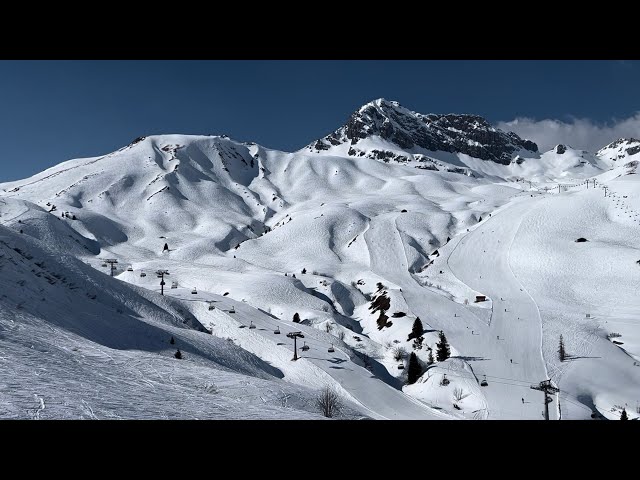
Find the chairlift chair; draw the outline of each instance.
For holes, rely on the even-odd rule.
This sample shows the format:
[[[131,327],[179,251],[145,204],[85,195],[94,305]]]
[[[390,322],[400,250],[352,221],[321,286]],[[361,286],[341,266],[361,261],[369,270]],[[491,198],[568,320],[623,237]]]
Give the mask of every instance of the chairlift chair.
[[[133,272],[133,268],[130,264],[130,266],[128,266],[127,271],[129,272]]]
[[[403,363],[399,363],[397,367],[399,370],[403,370],[404,369],[404,365]]]
[[[209,304],[208,309],[210,311],[215,309],[214,305],[213,304]]]
[[[484,387],[484,386],[488,386],[488,383],[486,379],[486,375],[484,375],[484,377],[480,384],[480,385]]]
[[[236,313],[234,306],[232,306],[230,310],[229,309],[228,313]]]
[[[333,345],[333,344],[330,345],[332,346],[328,348],[328,352],[331,353],[333,353],[335,351]]]
[[[279,334],[281,333],[279,327],[277,327],[275,331],[274,329],[274,334]]]
[[[103,267],[107,267],[108,266],[107,263],[103,263],[102,266]]]
[[[191,292],[191,294],[197,294],[197,288],[196,290],[195,286]]]
[[[255,329],[256,327],[251,320],[249,328],[251,329]]]
[[[306,343],[305,341],[302,347],[301,346],[302,351],[306,351],[309,350],[310,347],[306,345]]]
[[[146,273],[145,272],[141,272],[140,275],[140,277],[146,277]]]

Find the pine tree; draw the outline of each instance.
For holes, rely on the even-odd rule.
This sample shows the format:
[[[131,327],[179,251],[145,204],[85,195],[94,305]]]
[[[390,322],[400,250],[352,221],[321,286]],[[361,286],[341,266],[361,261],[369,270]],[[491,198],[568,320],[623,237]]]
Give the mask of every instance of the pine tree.
[[[303,268],[301,272],[302,274],[306,274],[306,268]]]
[[[175,340],[173,336],[171,336],[170,343],[170,344],[174,345],[172,344],[175,344]]]
[[[434,361],[432,349],[429,350],[429,351],[427,363],[430,365],[434,363]]]
[[[566,358],[566,353],[562,335],[560,335],[558,352],[560,361],[564,361]]]
[[[182,355],[179,349],[178,349],[174,355],[175,358],[178,359],[182,359]]]
[[[482,221],[482,217],[480,216],[478,220],[478,222],[481,222]]]
[[[411,340],[413,338],[419,338],[422,334],[424,330],[423,325],[419,317],[416,317],[413,324],[411,333],[409,335],[407,341]]]
[[[626,409],[623,408],[622,412],[620,416],[620,420],[628,420],[628,415],[627,417]]]
[[[409,357],[408,376],[408,384],[414,384],[422,374],[422,368],[419,362],[417,357],[413,351]]]
[[[438,362],[443,361],[450,357],[450,348],[445,335],[441,330],[439,336],[439,341],[436,345],[437,351],[436,357]]]
[[[300,323],[300,317],[298,313],[296,312],[293,317],[293,322],[296,323]]]
[[[169,249],[168,245],[169,244],[165,243],[163,249],[163,251],[168,251]]]

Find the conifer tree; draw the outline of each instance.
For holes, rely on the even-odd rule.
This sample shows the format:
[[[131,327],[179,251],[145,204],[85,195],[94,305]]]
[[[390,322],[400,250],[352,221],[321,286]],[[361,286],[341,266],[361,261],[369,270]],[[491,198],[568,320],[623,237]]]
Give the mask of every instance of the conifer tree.
[[[437,351],[436,357],[438,362],[444,361],[450,357],[450,348],[445,335],[441,330],[439,336],[439,341],[436,345]]]
[[[560,361],[564,361],[566,358],[566,353],[562,335],[560,335],[558,352]]]
[[[409,357],[408,376],[408,384],[414,384],[422,374],[422,367],[421,367],[417,357],[413,351]]]
[[[622,412],[620,416],[620,420],[628,420],[628,415],[627,417],[626,409],[623,408]]]
[[[419,317],[416,317],[413,324],[411,333],[409,335],[407,341],[411,340],[413,338],[418,338],[423,335],[422,334],[424,330],[422,323]]]
[[[300,317],[298,313],[296,312],[293,317],[293,322],[296,323],[300,323]]]

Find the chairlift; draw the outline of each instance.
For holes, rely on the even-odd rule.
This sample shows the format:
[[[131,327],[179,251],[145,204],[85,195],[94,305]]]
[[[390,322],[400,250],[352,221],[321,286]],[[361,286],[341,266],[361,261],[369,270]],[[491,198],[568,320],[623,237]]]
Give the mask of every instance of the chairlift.
[[[107,263],[103,263],[102,266],[103,267],[107,267],[108,266]]]
[[[215,308],[213,304],[209,304],[208,309],[210,311],[214,310]]]
[[[450,382],[449,379],[446,378],[446,374],[445,373],[441,381],[441,385],[445,386],[449,385]]]
[[[232,306],[230,310],[229,309],[228,313],[236,313],[234,306]]]
[[[129,272],[133,272],[133,268],[130,264],[130,266],[128,266],[127,271]]]
[[[141,272],[140,275],[140,277],[146,277],[146,273],[145,272]]]
[[[484,386],[488,386],[488,383],[486,379],[486,375],[484,375],[484,377],[480,384],[480,385],[484,387]]]
[[[403,363],[399,363],[397,367],[399,370],[403,370],[404,369],[404,365]]]
[[[333,344],[330,345],[332,346],[328,348],[328,352],[331,353],[335,352],[333,345]]]
[[[178,287],[178,283],[177,281],[173,281],[171,285],[171,289],[177,289]]]
[[[191,292],[191,294],[195,294],[193,295],[197,294],[197,291],[195,287],[194,287]]]
[[[275,331],[274,329],[274,334],[279,334],[281,333],[279,327],[277,327]]]
[[[303,346],[301,348],[302,351],[305,351],[309,350],[310,347],[306,345],[306,342],[304,342]]]
[[[249,328],[251,329],[255,329],[256,327],[251,320]]]

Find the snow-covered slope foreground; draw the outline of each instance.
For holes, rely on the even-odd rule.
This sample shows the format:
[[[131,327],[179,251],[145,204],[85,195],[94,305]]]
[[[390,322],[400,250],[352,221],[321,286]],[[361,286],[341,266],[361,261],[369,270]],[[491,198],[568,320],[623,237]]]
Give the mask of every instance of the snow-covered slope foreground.
[[[285,373],[239,346],[235,342],[212,336],[180,301],[120,282],[94,270],[77,259],[52,251],[35,239],[0,226],[0,345],[0,417],[5,418],[319,418],[314,407],[314,392],[282,380]],[[359,416],[358,411],[348,407],[345,411],[347,417]],[[177,350],[181,351],[182,359],[174,358]]]
[[[343,128],[293,154],[215,136],[164,135],[137,139],[132,144],[106,156],[68,161],[28,179],[0,185],[2,311],[0,315],[0,416],[81,417],[322,418],[314,403],[319,389],[330,385],[345,403],[341,418],[412,419],[540,419],[544,394],[529,387],[549,378],[561,389],[551,406],[551,418],[619,417],[622,406],[633,419],[640,396],[639,302],[636,295],[640,271],[637,239],[640,208],[632,144],[622,154],[615,143],[594,155],[562,145],[541,154],[533,143],[492,127],[480,117],[469,115],[421,115],[381,99],[361,107]],[[439,358],[440,331],[448,338],[451,358]],[[297,340],[299,361],[292,361],[293,339],[285,335],[299,330],[305,337]],[[569,356],[561,363],[556,352],[561,333]],[[119,260],[115,278],[108,277],[107,257]],[[163,297],[155,271],[168,270]],[[410,333],[421,321],[423,332]],[[173,358],[178,347],[184,359]]]

